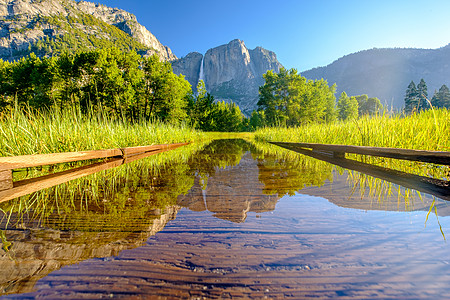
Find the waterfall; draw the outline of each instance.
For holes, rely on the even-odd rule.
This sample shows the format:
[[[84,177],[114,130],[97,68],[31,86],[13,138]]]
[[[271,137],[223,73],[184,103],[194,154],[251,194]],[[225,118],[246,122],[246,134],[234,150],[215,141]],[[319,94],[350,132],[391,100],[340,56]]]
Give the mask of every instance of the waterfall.
[[[202,56],[202,58],[200,68],[199,77],[199,81],[202,80],[205,82],[204,73],[204,56]]]

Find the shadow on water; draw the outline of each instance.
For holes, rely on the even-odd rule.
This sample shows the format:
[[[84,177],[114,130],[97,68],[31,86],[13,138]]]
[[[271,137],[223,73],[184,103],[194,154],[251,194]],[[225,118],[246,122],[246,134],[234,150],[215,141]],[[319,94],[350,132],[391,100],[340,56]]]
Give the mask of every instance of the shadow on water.
[[[363,172],[387,180],[393,176],[380,177],[381,168],[372,169],[362,163],[350,165],[346,160],[338,162],[306,152],[311,157],[299,155],[275,146],[257,144],[241,140],[215,140],[210,143],[190,145],[168,152],[146,158],[136,156],[133,161],[122,161],[112,160],[46,175],[41,178],[22,178],[15,184],[15,188],[36,185],[43,189],[0,204],[2,214],[1,235],[4,247],[0,260],[4,272],[0,273],[0,287],[3,294],[30,292],[37,281],[54,270],[92,258],[105,258],[118,255],[122,250],[139,247],[150,237],[163,229],[169,221],[174,220],[182,206],[195,212],[208,211],[218,218],[236,223],[244,223],[250,211],[257,214],[274,211],[279,199],[286,195],[292,196],[303,192],[325,198],[337,205],[368,210],[375,209],[396,210],[429,210],[432,201],[422,199],[420,203],[399,208],[396,197],[392,205],[376,205],[369,196],[353,197],[354,191],[347,181],[346,171],[336,170],[330,163],[349,169]],[[338,194],[331,193],[331,186],[340,189]],[[39,176],[39,171],[32,171],[33,176]],[[418,187],[413,184],[405,187],[412,188]],[[393,180],[397,185],[404,182]]]

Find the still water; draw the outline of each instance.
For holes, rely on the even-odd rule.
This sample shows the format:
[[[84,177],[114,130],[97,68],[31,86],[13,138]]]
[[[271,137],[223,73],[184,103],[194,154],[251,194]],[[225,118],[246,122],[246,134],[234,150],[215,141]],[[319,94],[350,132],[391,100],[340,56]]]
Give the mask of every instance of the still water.
[[[0,261],[0,289],[5,299],[53,298],[132,298],[136,299],[149,297],[202,299],[207,298],[408,298],[450,298],[450,248],[444,237],[450,234],[450,208],[448,202],[433,196],[404,189],[396,185],[273,146],[255,145],[242,140],[218,140],[206,145],[191,145],[97,173],[93,175],[1,204],[3,215],[1,236],[3,244]],[[22,179],[36,174],[20,172],[14,177]]]

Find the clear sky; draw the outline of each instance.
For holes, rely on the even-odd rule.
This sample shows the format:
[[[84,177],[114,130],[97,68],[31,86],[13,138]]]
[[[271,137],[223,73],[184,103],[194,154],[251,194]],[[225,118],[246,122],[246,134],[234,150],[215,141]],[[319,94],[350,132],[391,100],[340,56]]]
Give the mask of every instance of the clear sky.
[[[98,0],[93,2],[123,9],[135,14],[139,22],[149,30],[165,45],[171,48],[176,56],[181,57],[193,51],[204,53],[209,49],[226,43],[237,38],[243,40],[248,48],[252,49],[257,46],[261,46],[276,53],[279,61],[287,68],[296,68],[299,72],[315,67],[327,65],[345,55],[362,50],[387,47],[440,48],[450,43],[450,0],[430,0],[426,1],[406,0],[306,0],[183,0]]]

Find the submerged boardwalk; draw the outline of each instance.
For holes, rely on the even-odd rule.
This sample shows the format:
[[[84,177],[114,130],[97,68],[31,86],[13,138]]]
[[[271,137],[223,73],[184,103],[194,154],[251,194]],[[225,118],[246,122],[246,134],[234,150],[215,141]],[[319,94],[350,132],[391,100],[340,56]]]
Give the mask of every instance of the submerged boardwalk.
[[[330,154],[338,158],[344,158],[346,153],[375,156],[398,159],[431,163],[446,165],[450,165],[450,152],[440,151],[433,151],[417,150],[394,148],[375,147],[363,146],[339,145],[326,144],[304,143],[273,142],[272,142],[269,143],[280,146],[291,150],[302,149],[311,149],[314,151]]]
[[[0,202],[3,202],[69,181],[134,161],[143,158],[180,147],[190,143],[178,143],[176,144],[167,144],[146,146],[132,147],[117,149],[98,150],[78,152],[71,152],[50,154],[18,156],[12,157],[0,157]],[[65,171],[25,180],[13,182],[12,170],[16,169],[71,162],[105,158],[107,161],[99,162]]]

